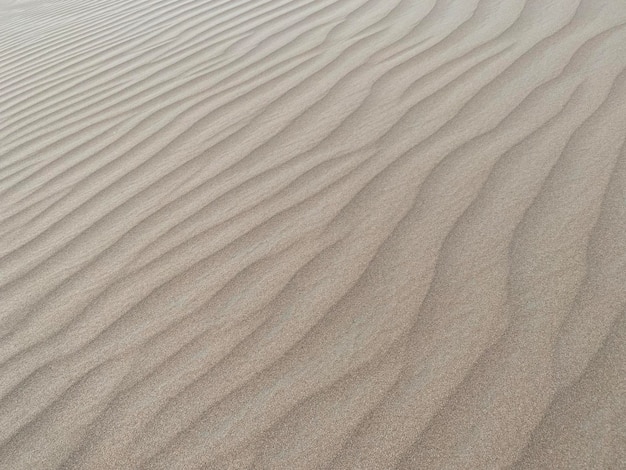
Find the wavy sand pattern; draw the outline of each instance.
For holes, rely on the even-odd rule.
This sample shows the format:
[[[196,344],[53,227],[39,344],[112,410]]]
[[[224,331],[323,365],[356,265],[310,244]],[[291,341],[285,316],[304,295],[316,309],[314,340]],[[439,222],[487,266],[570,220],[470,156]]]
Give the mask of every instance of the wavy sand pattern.
[[[626,2],[617,0],[0,0],[0,469],[626,469]]]

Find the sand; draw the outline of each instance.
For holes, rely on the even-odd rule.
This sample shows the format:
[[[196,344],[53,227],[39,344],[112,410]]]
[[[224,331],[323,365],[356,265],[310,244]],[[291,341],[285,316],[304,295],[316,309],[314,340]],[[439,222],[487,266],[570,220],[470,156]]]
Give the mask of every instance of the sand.
[[[0,469],[626,469],[626,2],[617,0],[0,0]]]

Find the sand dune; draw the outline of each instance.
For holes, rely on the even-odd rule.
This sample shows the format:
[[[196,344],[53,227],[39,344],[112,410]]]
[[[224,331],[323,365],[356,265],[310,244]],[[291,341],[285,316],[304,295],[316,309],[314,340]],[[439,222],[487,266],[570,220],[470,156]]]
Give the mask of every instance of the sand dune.
[[[619,0],[197,0],[0,0],[0,469],[626,469],[626,3]]]

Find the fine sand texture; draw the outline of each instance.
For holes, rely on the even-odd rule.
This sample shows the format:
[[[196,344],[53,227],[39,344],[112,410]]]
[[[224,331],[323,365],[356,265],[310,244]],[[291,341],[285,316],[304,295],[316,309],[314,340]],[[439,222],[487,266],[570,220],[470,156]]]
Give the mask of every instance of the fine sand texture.
[[[522,470],[626,470],[626,0],[0,0],[0,469],[139,469]]]

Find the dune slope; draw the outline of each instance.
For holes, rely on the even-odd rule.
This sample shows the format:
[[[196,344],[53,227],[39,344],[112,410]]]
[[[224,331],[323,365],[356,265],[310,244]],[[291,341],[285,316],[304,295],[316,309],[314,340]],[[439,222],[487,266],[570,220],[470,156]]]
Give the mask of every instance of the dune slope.
[[[625,469],[626,461],[626,3],[619,0],[219,0],[0,0],[0,469]]]

